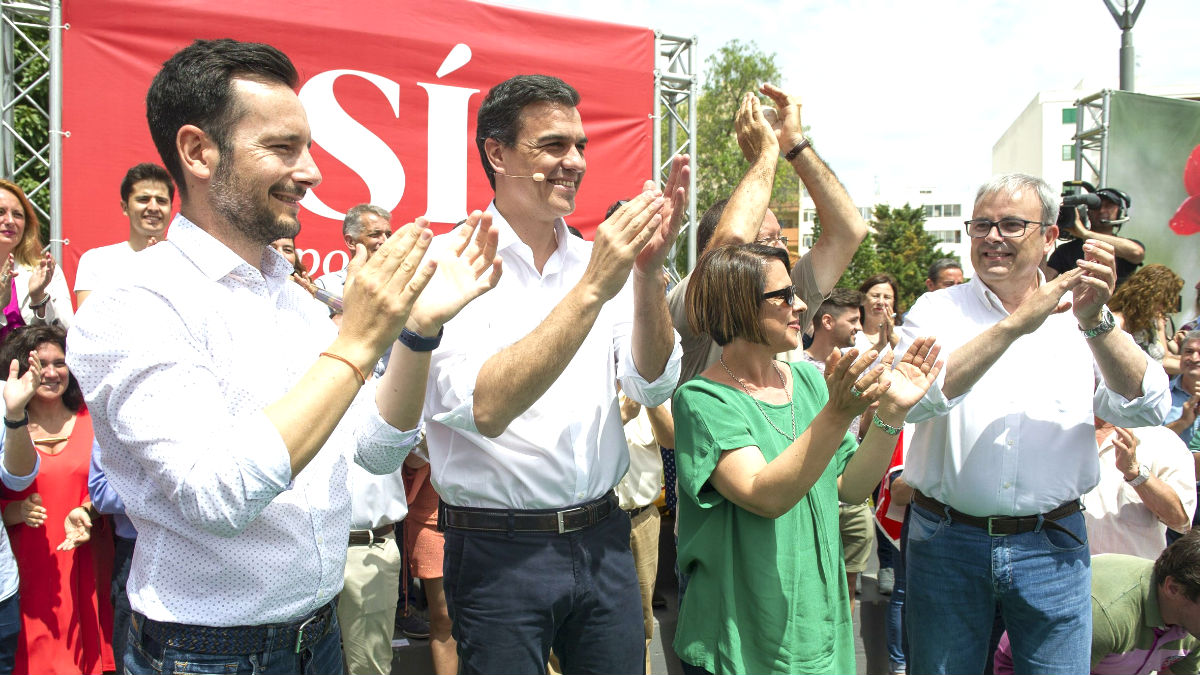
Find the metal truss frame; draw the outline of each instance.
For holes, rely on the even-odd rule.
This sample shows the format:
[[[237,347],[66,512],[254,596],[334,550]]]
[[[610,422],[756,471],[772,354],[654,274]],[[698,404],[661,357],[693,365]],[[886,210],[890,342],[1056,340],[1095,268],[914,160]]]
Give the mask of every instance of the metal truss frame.
[[[62,23],[61,0],[0,0],[0,171],[8,179],[32,178],[35,182],[27,192],[41,219],[48,222],[53,253],[61,260],[61,216],[62,98],[62,31],[65,27]],[[42,120],[48,132],[45,141],[22,135],[15,122],[17,107],[28,107]],[[44,72],[32,81],[19,85],[20,75],[39,64],[45,64]],[[32,56],[17,63],[15,49],[19,41],[32,50]],[[48,105],[43,105],[35,95],[35,89],[48,83]],[[37,196],[47,193],[48,211],[39,206]],[[18,147],[25,158],[18,163]]]
[[[1110,122],[1110,105],[1112,90],[1106,89],[1076,101],[1076,105],[1075,166],[1074,176],[1076,180],[1085,180],[1099,186],[1107,186],[1108,160],[1108,146]],[[1091,175],[1084,176],[1084,165],[1091,170]]]
[[[668,257],[668,270],[673,275],[677,269],[676,262],[681,252],[680,242],[686,241],[687,270],[693,269],[697,257],[695,232],[696,214],[696,134],[699,87],[696,66],[699,61],[697,53],[697,38],[671,36],[655,31],[656,67],[654,71],[653,159],[654,174],[659,185],[665,184],[673,157],[679,154],[689,154],[692,161],[685,216],[680,232],[687,238],[678,237]]]

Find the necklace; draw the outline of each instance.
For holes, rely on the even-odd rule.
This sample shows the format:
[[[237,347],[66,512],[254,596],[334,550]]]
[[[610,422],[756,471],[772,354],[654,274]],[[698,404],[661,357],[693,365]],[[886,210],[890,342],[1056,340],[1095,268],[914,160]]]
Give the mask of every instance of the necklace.
[[[797,436],[795,409],[792,403],[791,391],[786,387],[786,380],[776,361],[771,361],[787,397],[791,418],[791,428],[792,432],[790,436],[777,426],[766,413],[759,401],[752,395],[744,381],[732,373],[724,361],[723,354],[719,360],[726,373],[741,386],[754,403],[770,426],[783,436],[790,441],[794,441]]]

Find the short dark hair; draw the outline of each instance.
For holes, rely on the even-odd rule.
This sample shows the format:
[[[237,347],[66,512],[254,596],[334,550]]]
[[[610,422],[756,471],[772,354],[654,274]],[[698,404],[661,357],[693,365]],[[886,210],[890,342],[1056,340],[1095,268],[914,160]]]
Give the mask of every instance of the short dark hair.
[[[43,344],[52,343],[56,345],[66,354],[66,331],[60,327],[45,325],[20,326],[6,336],[0,348],[0,361],[6,368],[15,359],[19,364],[19,376],[24,374],[29,369],[28,358],[29,352],[34,351]],[[84,408],[84,398],[79,385],[73,373],[69,373],[69,378],[62,397],[63,404],[73,412],[78,412]]]
[[[939,276],[942,271],[948,269],[962,269],[960,262],[953,258],[940,258],[933,262],[928,269],[927,279],[935,283],[939,281]]]
[[[828,315],[836,316],[847,311],[859,311],[863,298],[862,293],[853,289],[835,288],[828,297],[821,304],[813,317],[813,326],[815,331],[823,316]]]
[[[778,260],[788,269],[788,253],[776,247],[753,243],[717,247],[703,255],[691,275],[685,297],[688,322],[694,332],[708,334],[722,347],[739,337],[758,344],[767,344],[759,322],[761,297],[765,291],[766,265],[770,260]]]
[[[1156,585],[1162,585],[1169,576],[1182,586],[1186,597],[1194,603],[1200,596],[1200,528],[1194,528],[1175,541],[1162,552],[1154,564],[1153,572]]]
[[[491,187],[495,190],[495,171],[486,155],[485,142],[492,137],[506,147],[514,147],[521,124],[521,114],[525,107],[533,103],[546,102],[577,108],[581,97],[575,89],[559,78],[547,75],[533,74],[515,76],[492,87],[481,104],[477,116],[476,142],[481,161]]]
[[[698,254],[702,254],[710,242],[722,215],[730,199],[726,198],[713,203],[703,214],[696,229],[696,250]]]
[[[185,125],[195,125],[212,137],[220,152],[225,155],[230,151],[229,136],[232,126],[245,113],[234,96],[233,78],[241,78],[284,84],[293,89],[299,85],[298,73],[289,58],[279,50],[267,44],[242,42],[229,39],[197,40],[168,59],[153,80],[146,97],[148,124],[153,141],[168,172],[178,186],[182,196],[186,196],[186,185],[181,164],[175,147],[178,130]]]
[[[169,195],[169,199],[173,200],[175,190],[173,181],[167,171],[157,164],[149,163],[139,163],[128,170],[123,179],[120,188],[121,202],[127,202],[135,184],[144,181],[154,181],[164,184],[167,188]]]

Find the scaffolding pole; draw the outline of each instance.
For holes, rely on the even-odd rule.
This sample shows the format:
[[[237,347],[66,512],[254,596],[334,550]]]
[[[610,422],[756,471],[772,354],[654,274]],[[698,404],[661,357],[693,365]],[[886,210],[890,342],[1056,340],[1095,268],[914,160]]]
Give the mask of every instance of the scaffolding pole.
[[[1109,125],[1110,105],[1112,90],[1107,89],[1076,101],[1075,167],[1075,180],[1085,180],[1099,187],[1107,186]],[[1089,169],[1090,175],[1084,175],[1084,166]]]
[[[688,154],[692,159],[687,203],[681,233],[686,235],[687,270],[694,267],[697,255],[695,238],[696,208],[696,114],[698,98],[698,80],[695,68],[697,61],[697,40],[695,36],[688,38],[667,35],[656,30],[655,37],[656,65],[654,75],[653,171],[660,189],[668,177],[672,160],[678,154]],[[673,276],[680,251],[680,238],[676,238],[668,257],[668,269]]]

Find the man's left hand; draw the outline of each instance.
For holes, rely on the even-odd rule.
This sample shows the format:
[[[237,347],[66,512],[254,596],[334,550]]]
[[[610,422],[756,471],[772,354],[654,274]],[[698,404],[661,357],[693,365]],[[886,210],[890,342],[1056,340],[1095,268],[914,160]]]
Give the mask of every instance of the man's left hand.
[[[1080,326],[1085,329],[1090,329],[1100,323],[1101,309],[1114,293],[1116,282],[1116,261],[1112,245],[1093,239],[1086,239],[1083,249],[1085,257],[1077,262],[1077,267],[1084,271],[1078,283],[1073,289],[1072,310]]]
[[[1123,475],[1126,481],[1132,480],[1138,476],[1140,468],[1136,453],[1136,449],[1140,442],[1138,438],[1129,430],[1121,427],[1114,427],[1113,445],[1115,452],[1115,466]]]
[[[673,160],[667,184],[663,193],[664,201],[658,212],[662,223],[635,260],[635,270],[640,273],[658,275],[668,253],[678,234],[686,204],[690,173],[689,155],[678,155]],[[654,186],[652,181],[647,181],[644,189],[653,190]]]
[[[457,227],[451,238],[451,243],[436,259],[437,267],[432,278],[415,302],[407,322],[408,329],[425,337],[432,337],[468,303],[494,287],[501,276],[501,259],[497,256],[498,232],[491,229],[492,215],[475,211],[469,215],[465,222]]]

